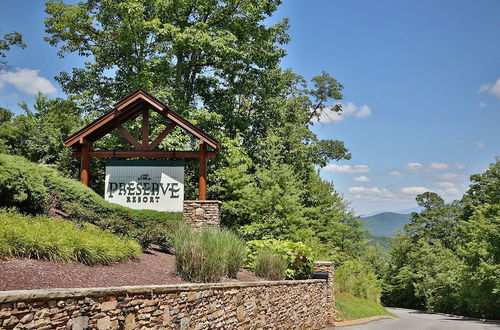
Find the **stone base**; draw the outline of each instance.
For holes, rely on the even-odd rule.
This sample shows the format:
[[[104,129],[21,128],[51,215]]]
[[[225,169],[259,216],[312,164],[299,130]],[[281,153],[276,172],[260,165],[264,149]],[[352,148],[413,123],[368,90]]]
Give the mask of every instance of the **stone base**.
[[[220,209],[221,201],[213,200],[185,200],[184,203],[183,217],[185,222],[197,228],[212,227],[220,227]]]

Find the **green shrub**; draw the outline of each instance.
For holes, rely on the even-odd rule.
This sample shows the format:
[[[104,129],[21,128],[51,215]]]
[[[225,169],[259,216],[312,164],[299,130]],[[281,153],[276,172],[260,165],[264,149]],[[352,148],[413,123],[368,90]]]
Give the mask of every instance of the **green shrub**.
[[[376,302],[380,302],[381,290],[381,282],[376,276],[372,269],[367,265],[358,260],[350,259],[345,262],[335,270],[335,278],[336,290],[362,298]]]
[[[136,239],[145,248],[151,244],[158,244],[164,247],[168,248],[170,244],[166,238],[182,223],[182,213],[175,213],[159,212],[151,210],[136,210],[120,206],[106,201],[91,189],[77,181],[63,177],[53,169],[32,163],[22,157],[0,154],[0,206],[9,207],[13,206],[24,212],[31,214],[47,214],[51,208],[59,209],[67,214],[67,218],[77,222],[85,222],[93,224],[117,234],[123,235]]]
[[[0,210],[0,255],[4,257],[22,257],[36,259],[45,259],[64,262],[79,262],[89,265],[103,264],[108,265],[114,262],[124,261],[137,258],[142,252],[140,247],[135,241],[117,236],[99,229],[89,224],[80,225],[64,220],[56,220],[40,216],[25,216],[13,211]]]
[[[27,212],[44,212],[48,206],[49,196],[48,190],[45,184],[44,175],[47,169],[29,162],[21,157],[11,156],[0,154],[0,206],[9,207],[14,207],[25,210]]]
[[[236,278],[237,272],[244,266],[247,255],[247,249],[244,241],[237,236],[233,233],[227,230],[221,230],[220,233],[221,239],[224,243],[226,258],[227,276],[232,278]]]
[[[313,262],[313,253],[312,249],[303,243],[299,242],[294,242],[286,240],[280,240],[270,239],[268,240],[255,240],[247,242],[249,252],[246,264],[248,268],[255,270],[255,266],[256,256],[264,252],[272,254],[281,258],[287,262],[286,278],[293,279],[306,279],[311,277]]]
[[[224,276],[234,276],[239,268],[244,262],[246,256],[244,243],[232,233],[226,230],[216,229],[195,229],[185,226],[177,230],[173,236],[173,247],[176,257],[176,268],[177,272],[183,279],[193,282],[215,282],[220,280]]]
[[[282,280],[285,278],[287,267],[287,262],[280,257],[275,256],[269,253],[263,252],[256,256],[255,265],[255,275],[271,280]]]

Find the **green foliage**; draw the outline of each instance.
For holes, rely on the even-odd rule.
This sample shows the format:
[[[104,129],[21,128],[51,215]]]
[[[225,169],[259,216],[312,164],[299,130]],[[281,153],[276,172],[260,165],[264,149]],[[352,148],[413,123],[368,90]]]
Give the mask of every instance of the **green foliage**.
[[[65,100],[58,98],[50,100],[45,96],[39,94],[36,99],[32,111],[25,102],[20,105],[25,113],[11,118],[0,123],[0,141],[2,141],[4,152],[22,156],[31,161],[43,164],[53,164],[64,174],[75,176],[78,172],[78,159],[71,156],[71,150],[62,143],[66,138],[83,125],[84,121],[81,117],[81,112],[71,100]]]
[[[192,282],[216,282],[225,276],[235,277],[237,272],[243,264],[246,257],[246,252],[244,244],[241,240],[232,233],[226,230],[216,229],[195,229],[185,226],[183,226],[176,231],[173,236],[173,247],[176,257],[176,269],[178,274],[185,280]]]
[[[19,46],[19,47],[24,49],[27,45],[23,42],[22,35],[18,32],[11,32],[3,35],[0,40],[0,71],[4,70],[7,66],[7,61],[5,60],[6,56],[6,52],[10,50],[12,46]]]
[[[62,177],[58,172],[53,169],[34,164],[19,156],[0,154],[0,206],[9,207],[16,207],[23,212],[34,214],[40,213],[49,214],[55,210],[59,210],[73,221],[91,223],[115,233],[137,239],[145,249],[150,243],[159,244],[167,248],[169,247],[168,235],[176,229],[182,222],[182,214],[159,212],[148,210],[134,210],[110,203],[105,200],[89,188],[74,180]]]
[[[393,242],[387,270],[385,276],[385,290],[382,301],[392,305],[415,308],[495,319],[500,317],[498,307],[500,303],[500,198],[500,160],[498,160],[484,173],[471,176],[472,184],[461,201],[445,205],[440,197],[433,193],[418,196],[417,201],[426,208],[419,214],[413,213],[411,223],[405,226],[404,230]]]
[[[336,292],[335,299],[335,307],[337,312],[336,317],[342,320],[352,320],[370,317],[380,315],[388,315],[393,316],[379,303],[374,301],[361,298],[345,293],[339,292],[341,293]]]
[[[45,259],[64,262],[80,262],[90,266],[99,264],[108,265],[112,263],[134,259],[142,253],[140,246],[132,240],[120,237],[100,230],[93,226],[86,224],[80,227],[74,223],[62,220],[56,220],[39,216],[35,217],[22,215],[13,211],[0,210],[0,257],[16,257],[38,259]]]
[[[286,260],[281,257],[268,253],[264,252],[260,252],[257,256],[255,260],[255,275],[271,280],[282,280],[285,278],[288,264]]]
[[[266,240],[253,240],[246,243],[249,249],[247,261],[247,267],[256,270],[256,260],[257,256],[263,253],[266,254],[270,254],[285,260],[287,265],[286,272],[286,277],[290,279],[306,279],[311,277],[314,257],[312,249],[303,243],[299,242],[294,242],[286,240],[281,240],[270,239]]]
[[[375,302],[379,302],[382,288],[382,284],[369,265],[360,261],[355,259],[351,259],[344,262],[341,266],[336,268],[335,275],[335,281],[336,289],[340,292],[349,294]]]
[[[465,267],[462,288],[465,299],[470,302],[469,307],[469,313],[476,315],[486,315],[493,318],[498,319],[500,316],[498,309],[500,303],[500,204],[485,204],[475,207],[472,216],[462,223],[461,230],[463,234],[463,243],[458,250],[459,255],[463,256]]]

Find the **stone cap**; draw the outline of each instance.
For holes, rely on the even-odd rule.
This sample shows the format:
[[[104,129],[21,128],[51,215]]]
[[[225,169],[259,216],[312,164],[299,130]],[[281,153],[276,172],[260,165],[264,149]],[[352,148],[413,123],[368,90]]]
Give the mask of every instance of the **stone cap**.
[[[222,204],[222,202],[218,200],[184,200],[184,202],[195,203],[215,203]]]
[[[333,266],[333,262],[329,261],[316,261],[315,260],[314,265],[321,266]]]
[[[235,289],[247,287],[262,287],[286,285],[293,285],[323,283],[326,281],[322,279],[311,279],[307,280],[293,280],[271,281],[263,281],[228,283],[194,283],[170,285],[129,286],[117,287],[84,288],[56,289],[19,290],[13,291],[0,291],[0,304],[21,301],[46,300],[74,298],[87,297],[98,297],[122,295],[137,294],[158,294],[183,291],[192,291],[212,289]]]

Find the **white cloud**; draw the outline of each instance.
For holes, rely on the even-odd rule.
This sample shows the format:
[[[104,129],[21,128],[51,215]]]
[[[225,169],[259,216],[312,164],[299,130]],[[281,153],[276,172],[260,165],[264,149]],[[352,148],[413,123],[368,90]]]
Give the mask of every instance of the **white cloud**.
[[[480,93],[485,92],[489,90],[491,86],[489,83],[483,83],[480,87],[478,91]]]
[[[390,174],[389,175],[393,177],[399,178],[403,176],[399,171],[392,171],[388,173]]]
[[[486,144],[480,141],[479,141],[477,142],[476,143],[476,147],[482,149],[486,148]]]
[[[405,168],[407,171],[416,172],[421,171],[423,169],[423,165],[421,163],[415,162],[411,162],[407,164]]]
[[[372,111],[366,104],[359,107],[352,102],[348,102],[346,103],[340,103],[342,107],[342,111],[340,113],[332,110],[332,107],[327,107],[321,114],[319,118],[319,122],[323,123],[338,122],[344,120],[345,118],[353,116],[360,119],[365,118],[371,115]]]
[[[30,94],[35,95],[39,92],[46,94],[54,94],[57,90],[55,86],[47,79],[43,77],[39,76],[39,70],[23,69],[17,69],[17,72],[4,72],[0,73],[0,81],[9,83],[15,86],[15,88],[26,93]]]
[[[493,95],[500,99],[500,78],[498,78],[496,82],[494,84],[486,83],[482,84],[479,89],[478,92],[482,93],[483,92],[488,92],[488,93]]]
[[[451,182],[447,181],[440,181],[442,182],[438,182],[438,185],[443,188],[454,188],[455,186],[455,184]]]
[[[395,197],[393,193],[385,188],[373,187],[369,188],[360,186],[349,187],[348,191],[355,194],[353,197],[357,199],[364,199],[372,201],[384,201],[393,200]]]
[[[331,164],[324,167],[325,172],[326,171],[336,173],[366,173],[370,172],[370,168],[366,165],[357,165],[353,166],[349,165],[341,165]]]
[[[372,113],[371,109],[366,105],[364,105],[360,107],[358,112],[354,115],[358,118],[365,118],[371,115]]]
[[[462,170],[466,169],[466,165],[462,163],[455,163],[453,167],[456,169],[461,170]]]
[[[401,192],[407,194],[416,195],[421,194],[425,192],[430,191],[429,189],[423,186],[412,186],[410,187],[405,187],[401,189]]]
[[[430,168],[434,170],[445,170],[449,169],[449,165],[448,165],[444,163],[431,163]]]
[[[440,176],[439,174],[438,179],[448,181],[458,181],[463,179],[464,177],[465,176],[453,173],[446,173],[441,175]]]
[[[459,195],[459,189],[455,187],[451,187],[446,189],[446,192],[451,195]]]
[[[354,178],[353,177],[353,181],[360,182],[370,182],[370,179],[368,177],[364,176],[358,176]]]
[[[479,105],[480,108],[484,108],[487,107],[487,104],[484,102],[480,102]]]

